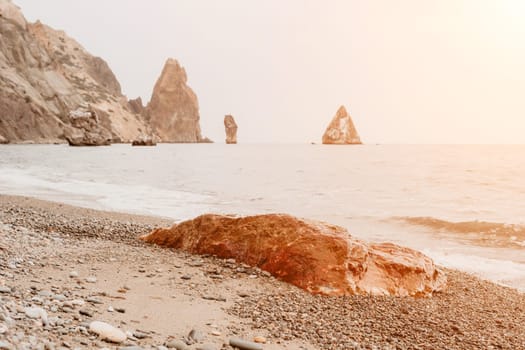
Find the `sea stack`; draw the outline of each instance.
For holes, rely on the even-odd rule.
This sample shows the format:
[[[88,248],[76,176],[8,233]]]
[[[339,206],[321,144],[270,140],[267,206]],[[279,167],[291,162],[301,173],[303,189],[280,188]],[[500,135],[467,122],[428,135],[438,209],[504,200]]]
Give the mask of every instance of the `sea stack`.
[[[237,142],[237,131],[238,127],[232,115],[226,115],[224,119],[225,130],[226,136],[226,144],[236,144]]]
[[[359,136],[352,120],[351,117],[344,106],[341,106],[338,110],[336,114],[327,128],[323,136],[322,141],[323,144],[362,144]]]
[[[146,114],[149,118],[152,127],[155,132],[163,142],[188,143],[194,143],[203,141],[199,122],[200,118],[199,113],[199,109],[197,96],[187,84],[187,76],[184,68],[175,59],[169,58],[166,62],[161,74],[155,85],[151,99],[146,109]]]

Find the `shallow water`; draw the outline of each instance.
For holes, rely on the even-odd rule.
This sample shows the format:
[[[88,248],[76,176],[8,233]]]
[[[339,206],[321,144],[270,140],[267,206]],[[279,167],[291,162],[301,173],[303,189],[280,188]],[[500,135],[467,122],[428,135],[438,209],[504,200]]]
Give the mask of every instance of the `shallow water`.
[[[525,205],[525,146],[386,145],[345,146],[293,145],[162,144],[156,147],[133,147],[126,145],[92,148],[73,148],[63,145],[9,145],[0,147],[0,193],[28,195],[88,207],[170,217],[180,221],[207,212],[248,214],[274,212],[284,212],[303,217],[318,219],[345,226],[354,235],[370,240],[396,242],[422,250],[441,264],[477,274],[485,278],[525,290]]]

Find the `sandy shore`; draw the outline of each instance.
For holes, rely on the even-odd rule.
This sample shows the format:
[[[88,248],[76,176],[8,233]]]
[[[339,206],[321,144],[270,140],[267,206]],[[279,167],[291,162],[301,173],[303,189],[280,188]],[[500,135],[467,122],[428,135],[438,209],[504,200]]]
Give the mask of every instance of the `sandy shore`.
[[[512,289],[499,286],[456,271],[447,271],[449,282],[448,290],[428,299],[373,297],[316,297],[276,280],[263,271],[207,256],[193,256],[179,252],[145,245],[136,238],[155,227],[172,225],[169,220],[158,218],[98,211],[22,197],[0,196],[0,349],[73,349],[77,348],[144,349],[185,348],[181,342],[189,343],[187,349],[234,349],[227,344],[233,336],[252,341],[256,337],[265,338],[264,349],[525,349],[525,296]],[[103,340],[88,331],[90,321],[104,321],[127,332],[127,340],[117,345]]]

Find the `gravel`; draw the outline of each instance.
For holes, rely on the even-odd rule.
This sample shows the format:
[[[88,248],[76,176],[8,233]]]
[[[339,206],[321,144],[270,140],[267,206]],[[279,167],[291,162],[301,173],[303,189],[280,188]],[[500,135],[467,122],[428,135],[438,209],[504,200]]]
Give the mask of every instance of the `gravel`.
[[[144,245],[136,238],[156,227],[171,225],[170,220],[96,211],[19,197],[0,196],[0,349],[120,349],[233,349],[229,340],[238,338],[253,348],[274,349],[505,349],[525,349],[525,295],[512,289],[496,285],[457,271],[447,270],[449,284],[446,291],[426,299],[385,297],[330,297],[314,296],[278,281],[264,272],[231,260],[222,260],[207,256],[194,256]],[[140,321],[132,320],[134,305],[123,299],[138,287],[123,283],[113,290],[100,290],[101,283],[107,283],[97,273],[96,264],[114,266],[116,276],[125,265],[120,257],[126,257],[132,266],[129,278],[143,281],[147,284],[162,283],[163,298],[190,298],[195,304],[210,303],[220,306],[236,323],[220,326],[204,322],[177,334],[163,333],[156,329],[141,329]],[[126,335],[118,334],[119,345],[107,341],[89,330],[93,321],[104,322],[110,318],[108,329],[126,329]],[[41,270],[51,267],[63,272],[63,279],[42,276]],[[167,262],[162,269],[155,265],[161,260]]]

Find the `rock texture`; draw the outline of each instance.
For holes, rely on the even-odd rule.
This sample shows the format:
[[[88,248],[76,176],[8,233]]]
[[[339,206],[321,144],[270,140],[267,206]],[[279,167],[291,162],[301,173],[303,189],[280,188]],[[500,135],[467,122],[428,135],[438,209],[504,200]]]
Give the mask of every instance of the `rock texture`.
[[[120,343],[126,340],[128,336],[124,332],[117,328],[107,323],[99,321],[94,321],[89,324],[89,328],[90,332],[97,334],[100,338],[116,343]]]
[[[323,144],[362,144],[362,143],[349,113],[347,111],[343,105],[338,110],[336,114],[327,128],[323,136],[322,140]]]
[[[294,350],[407,349],[434,350],[525,349],[525,295],[517,290],[485,281],[455,270],[447,270],[447,290],[430,298],[405,298],[354,296],[328,298],[316,296],[272,278],[264,271],[227,259],[187,254],[182,251],[143,246],[136,237],[157,227],[171,224],[171,220],[87,209],[27,198],[0,195],[0,321],[0,349],[165,349],[197,349],[201,347],[233,350],[227,343],[237,337],[256,342],[262,337],[266,339],[265,350]],[[88,332],[91,321],[104,321],[127,332],[128,339],[119,345],[105,343],[100,337]],[[48,312],[48,322],[27,317],[23,309],[29,306],[41,307]],[[204,335],[204,341],[189,346],[196,334]],[[96,276],[96,283],[88,283],[86,276]]]
[[[146,108],[145,112],[154,130],[159,136],[163,142],[202,142],[203,138],[201,134],[200,126],[199,122],[200,118],[197,96],[187,84],[187,78],[185,70],[175,59],[170,58],[166,62],[161,74],[155,85],[150,102]]]
[[[6,138],[1,135],[0,136],[0,144],[6,144],[10,142],[6,139]]]
[[[135,140],[132,142],[132,146],[156,146],[156,142],[153,137],[145,135],[144,135],[139,138],[140,139]]]
[[[255,266],[267,271],[279,278],[315,294],[336,295],[370,294],[374,295],[419,296],[428,296],[444,287],[446,279],[442,272],[436,268],[431,259],[419,252],[389,243],[367,244],[350,236],[346,230],[340,227],[320,222],[302,220],[288,215],[278,214],[261,215],[237,218],[210,214],[177,224],[168,229],[157,229],[142,238],[144,241],[199,254],[212,254],[222,258],[233,258],[240,262]]]
[[[101,127],[99,118],[95,110],[87,109],[89,110],[78,109],[69,113],[69,120],[73,128],[66,130],[65,135],[66,139],[71,146],[95,146],[110,145],[112,140],[112,136],[108,131]]]
[[[144,108],[140,99],[128,101],[121,91],[120,84],[106,62],[101,58],[92,56],[78,43],[63,32],[51,28],[39,22],[28,23],[18,7],[9,0],[0,0],[0,134],[7,140],[15,143],[29,141],[38,143],[67,142],[95,144],[104,143],[109,138],[111,142],[130,142],[141,135],[154,133],[144,113]],[[96,123],[88,128],[76,126],[71,114],[78,110],[95,112],[97,116]]]
[[[226,115],[224,119],[225,130],[226,136],[226,144],[236,144],[237,142],[237,130],[238,128],[236,123],[232,115]]]
[[[130,109],[133,113],[141,115],[144,114],[145,110],[141,97],[137,97],[139,98],[129,100],[128,103],[128,105]]]
[[[0,0],[0,116],[0,133],[7,141],[44,143],[67,142],[73,145],[100,145],[115,142],[131,142],[138,139],[143,135],[152,135],[166,142],[210,142],[201,136],[197,97],[186,84],[186,73],[176,60],[169,59],[155,87],[151,102],[145,108],[140,98],[128,101],[121,91],[120,84],[106,62],[101,58],[92,56],[82,46],[62,32],[53,29],[41,23],[28,23],[18,7],[9,0]],[[94,115],[77,118],[78,111]]]

